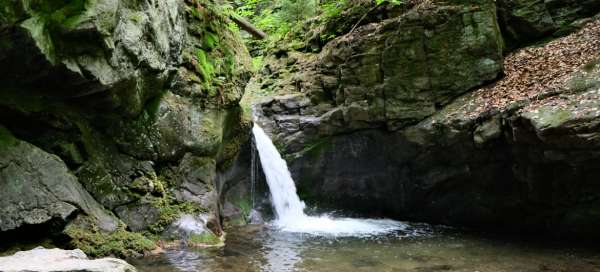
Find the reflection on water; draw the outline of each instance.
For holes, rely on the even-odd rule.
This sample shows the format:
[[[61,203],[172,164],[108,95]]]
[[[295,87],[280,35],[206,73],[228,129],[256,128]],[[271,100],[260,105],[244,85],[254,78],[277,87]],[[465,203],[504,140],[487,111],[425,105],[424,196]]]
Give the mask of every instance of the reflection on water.
[[[489,239],[445,229],[431,230],[422,226],[397,234],[369,238],[329,237],[320,237],[303,234],[282,232],[260,227],[252,226],[229,231],[227,245],[220,249],[169,251],[162,255],[130,261],[142,272],[170,272],[185,271],[214,272],[229,271],[234,272],[257,271],[280,272],[292,271],[321,272],[339,271],[346,272],[364,271],[373,272],[434,272],[438,271],[485,272],[600,272],[600,252],[592,249],[575,249],[568,247],[521,243],[497,239]]]
[[[266,238],[263,248],[265,252],[265,257],[260,266],[260,270],[272,272],[281,271],[293,271],[294,267],[302,260],[301,258],[302,246],[306,241],[305,237],[286,233],[277,233],[280,235],[274,235]]]

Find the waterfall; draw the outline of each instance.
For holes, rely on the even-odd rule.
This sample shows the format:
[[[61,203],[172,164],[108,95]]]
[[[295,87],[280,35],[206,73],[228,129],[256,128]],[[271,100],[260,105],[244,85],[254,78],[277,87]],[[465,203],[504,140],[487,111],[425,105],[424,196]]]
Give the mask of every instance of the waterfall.
[[[260,158],[261,164],[263,168],[271,194],[271,202],[280,223],[288,223],[307,216],[304,213],[305,204],[300,199],[296,192],[295,184],[287,167],[287,163],[283,159],[270,139],[258,125],[254,125],[253,132],[255,137],[256,145]]]
[[[251,188],[250,192],[251,196],[251,209],[253,210],[255,207],[255,192],[257,167],[256,156],[257,151],[256,149],[256,145],[254,141],[252,141],[251,146]]]
[[[407,225],[401,222],[385,219],[364,219],[342,218],[333,218],[327,215],[313,216],[306,215],[304,211],[305,204],[299,197],[296,192],[295,184],[288,169],[286,161],[283,159],[277,149],[261,127],[255,124],[253,128],[253,132],[255,139],[255,143],[268,186],[270,190],[271,202],[275,212],[276,218],[272,225],[284,231],[306,233],[318,235],[351,236],[365,236],[385,234],[407,229]]]

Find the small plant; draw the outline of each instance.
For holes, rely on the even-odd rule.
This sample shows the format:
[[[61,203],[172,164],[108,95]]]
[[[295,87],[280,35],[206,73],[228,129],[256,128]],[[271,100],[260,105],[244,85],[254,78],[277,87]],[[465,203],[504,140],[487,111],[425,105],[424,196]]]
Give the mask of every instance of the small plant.
[[[403,2],[400,0],[376,0],[376,4],[379,6],[380,5],[387,4],[385,3],[392,5],[399,5]]]
[[[250,200],[246,199],[243,199],[239,201],[238,205],[243,218],[246,220],[248,219],[252,210],[252,204]]]
[[[206,52],[202,49],[197,49],[196,52],[196,59],[197,63],[196,67],[197,71],[196,71],[202,78],[204,82],[208,83],[212,80],[214,73],[214,67],[209,61],[207,57]]]

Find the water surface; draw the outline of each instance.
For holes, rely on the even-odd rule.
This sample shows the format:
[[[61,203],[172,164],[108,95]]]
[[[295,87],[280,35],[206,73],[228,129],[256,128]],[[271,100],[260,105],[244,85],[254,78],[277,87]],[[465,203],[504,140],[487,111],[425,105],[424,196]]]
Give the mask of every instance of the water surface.
[[[579,248],[575,246],[550,243],[519,242],[496,238],[486,238],[480,235],[467,234],[450,229],[433,228],[422,225],[408,225],[407,229],[392,234],[360,238],[354,237],[317,236],[308,234],[284,232],[254,225],[229,231],[226,247],[219,249],[187,250],[169,251],[161,255],[131,261],[140,271],[159,272],[193,271],[214,272],[270,271],[275,272],[300,271],[331,272],[335,271],[350,272],[366,271],[371,272],[433,272],[437,271],[486,272],[571,272],[600,272],[600,252],[590,248]]]

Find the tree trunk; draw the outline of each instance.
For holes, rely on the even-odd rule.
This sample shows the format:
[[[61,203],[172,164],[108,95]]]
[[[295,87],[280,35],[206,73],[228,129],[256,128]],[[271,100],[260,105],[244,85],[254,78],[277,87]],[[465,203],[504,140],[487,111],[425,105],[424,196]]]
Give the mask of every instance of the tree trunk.
[[[243,18],[236,15],[232,15],[231,18],[239,27],[251,34],[254,38],[259,39],[265,39],[267,36],[267,34],[261,30],[255,27],[249,22]]]

